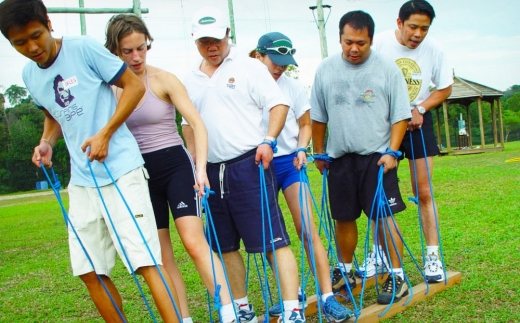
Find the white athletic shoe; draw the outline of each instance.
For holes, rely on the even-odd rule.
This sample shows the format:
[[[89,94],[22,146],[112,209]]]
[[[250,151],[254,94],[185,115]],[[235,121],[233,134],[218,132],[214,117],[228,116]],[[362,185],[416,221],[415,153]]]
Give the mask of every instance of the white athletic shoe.
[[[443,266],[437,255],[432,254],[426,256],[425,269],[425,275],[429,283],[436,283],[444,281],[445,276],[444,275]]]
[[[364,261],[360,263],[359,269],[356,273],[357,276],[362,277],[366,276],[367,279],[373,276],[377,273],[378,274],[388,272],[388,264],[386,260],[386,257],[383,251],[382,251],[377,254],[377,256],[375,252],[370,252],[367,257]]]

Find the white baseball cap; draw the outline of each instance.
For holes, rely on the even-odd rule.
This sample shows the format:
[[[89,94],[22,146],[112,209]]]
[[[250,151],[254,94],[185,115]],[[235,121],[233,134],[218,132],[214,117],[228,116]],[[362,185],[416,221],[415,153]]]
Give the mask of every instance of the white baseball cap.
[[[210,6],[206,6],[196,11],[192,19],[192,29],[193,41],[204,37],[208,37],[218,39],[222,39],[225,37],[227,29],[229,28],[228,20],[224,13],[218,9]]]

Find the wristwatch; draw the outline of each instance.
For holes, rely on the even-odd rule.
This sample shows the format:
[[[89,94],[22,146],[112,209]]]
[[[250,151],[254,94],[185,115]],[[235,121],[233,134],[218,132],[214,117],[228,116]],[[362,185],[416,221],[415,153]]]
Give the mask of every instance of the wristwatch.
[[[417,108],[417,109],[420,114],[423,115],[425,114],[426,110],[425,108],[419,105],[415,107]]]

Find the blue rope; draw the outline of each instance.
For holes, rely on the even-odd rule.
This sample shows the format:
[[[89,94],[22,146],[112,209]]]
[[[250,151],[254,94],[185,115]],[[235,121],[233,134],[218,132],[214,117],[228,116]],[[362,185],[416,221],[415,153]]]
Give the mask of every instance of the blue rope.
[[[123,322],[127,322],[124,316],[120,310],[100,275],[95,272],[95,267],[92,260],[87,251],[78,234],[71,221],[65,208],[59,192],[59,188],[61,188],[61,184],[58,180],[57,176],[54,172],[53,168],[51,167],[52,176],[54,180],[54,183],[50,177],[42,162],[40,162],[40,166],[46,178],[56,197],[61,210],[64,217],[65,223],[67,225],[70,227],[79,243],[92,269],[110,300],[117,312],[119,317]]]
[[[388,241],[388,239],[386,231],[389,230],[390,238],[394,250],[397,250],[395,239],[392,232],[388,229],[389,225],[388,218],[390,217],[395,228],[397,228],[397,224],[394,218],[385,193],[383,184],[384,172],[384,165],[381,165],[378,176],[378,183],[375,196],[373,201],[370,219],[373,217],[374,208],[376,208],[376,237],[378,237],[379,223],[379,219],[382,219],[381,224],[383,231],[384,241]],[[403,266],[404,279],[409,288],[409,294],[408,301],[404,302],[402,306],[406,306],[413,299],[413,289]],[[400,231],[397,230],[398,237],[402,240],[404,246],[408,252],[413,262],[420,271],[420,267],[413,256]],[[392,305],[395,298],[395,275],[391,275],[393,283],[392,299],[386,308],[379,316],[380,317],[386,314],[386,313]],[[397,252],[398,259],[401,264],[403,264],[403,260],[401,255]],[[385,243],[385,250],[388,256],[389,253],[388,243]],[[391,257],[388,257],[389,267],[393,268]]]
[[[439,246],[439,253],[441,257],[441,262],[443,266],[443,271],[445,279],[445,284],[447,284],[447,278],[445,262],[444,253],[443,249],[439,223],[438,222],[438,217],[435,200],[433,192],[433,187],[432,183],[427,155],[425,142],[423,130],[419,128],[425,160],[429,186],[431,194],[432,202],[437,233]],[[418,203],[418,191],[416,188],[417,196],[417,205]],[[415,160],[414,158],[414,170],[416,169]],[[424,249],[423,252],[423,263],[425,258],[424,255]],[[412,137],[410,134],[410,139],[412,142]],[[416,181],[417,186],[417,177],[415,177]],[[413,151],[413,143],[411,146]]]
[[[316,291],[318,312],[321,312],[323,306],[322,301],[322,292],[318,281],[316,261],[315,262],[312,228],[312,209],[309,208],[308,194],[312,194],[306,171],[306,166],[304,163],[302,168],[299,172],[299,201],[301,221],[301,231],[300,236],[302,241],[301,252],[301,256],[302,290],[305,291],[306,282],[305,275],[305,239],[307,240],[308,252],[310,263],[310,267],[309,272],[314,273],[314,279]],[[304,297],[303,302],[303,308],[305,308],[306,299]],[[322,317],[320,314],[319,318],[319,322],[322,322]]]
[[[344,262],[342,258],[340,253],[336,252],[336,250],[339,250],[338,244],[337,237],[334,226],[334,220],[332,219],[328,202],[327,185],[327,180],[328,172],[326,168],[323,170],[322,181],[322,197],[321,201],[322,205],[320,213],[320,222],[322,221],[322,217],[326,218],[329,229],[328,231],[324,225],[323,227],[329,244],[328,251],[329,249],[328,255],[330,260],[331,266],[331,272],[340,262]],[[356,319],[357,320],[360,314],[360,309],[357,304],[351,289],[347,276],[340,270],[343,279],[346,283],[346,291],[354,307],[354,311]],[[318,209],[316,205],[314,206]],[[334,243],[331,242],[334,240]]]
[[[145,238],[143,233],[134,216],[132,211],[120,189],[117,183],[113,177],[106,164],[103,161],[103,165],[107,173],[112,181],[128,211],[129,215],[137,229],[142,240],[146,248],[149,253],[154,265],[157,270],[171,301],[175,311],[178,319],[182,321],[182,317],[180,311],[177,307],[173,295],[159,266]],[[111,223],[112,221],[105,203],[98,186],[93,172],[91,167],[90,160],[88,160],[89,167],[93,178],[96,183],[96,187],[97,189]],[[116,235],[118,235],[113,224],[112,225],[113,229]],[[121,247],[123,251],[123,248],[121,242],[120,243]]]
[[[264,272],[266,282],[267,280],[267,271],[265,263],[267,262],[266,254],[267,254],[266,238],[265,225],[265,218],[267,217],[269,228],[270,239],[272,251],[273,260],[273,264],[275,276],[277,287],[278,296],[281,308],[283,309],[282,295],[280,288],[280,281],[278,269],[278,265],[276,255],[276,251],[274,241],[274,237],[271,220],[269,205],[269,200],[267,194],[268,192],[265,178],[265,174],[263,166],[261,164],[259,165],[260,185],[261,210],[262,212],[262,232],[263,248]],[[268,300],[264,299],[265,306],[268,307]],[[282,314],[283,322],[285,322],[285,318]]]
[[[320,154],[314,154],[313,156],[314,160],[319,160],[324,161],[330,163],[332,162],[332,160],[328,155],[327,153],[322,153]]]
[[[277,153],[278,150],[277,145],[277,141],[275,138],[275,140],[268,142],[269,141],[264,141],[260,143],[260,145],[264,145],[264,144],[268,145],[272,148],[273,152],[273,153]]]
[[[210,194],[214,194],[214,191],[210,190],[209,188],[205,187],[205,192],[202,198],[202,205],[204,209],[206,217],[206,238],[208,242],[210,250],[212,250],[212,243],[211,234],[213,234],[218,253],[222,266],[224,275],[229,292],[232,305],[234,301],[232,293],[228,275],[224,262],[221,249],[219,244],[213,219],[208,201]],[[217,284],[216,278],[215,267],[213,257],[211,257],[212,269],[214,280],[215,292],[214,297],[215,309],[219,310],[222,306],[220,302],[220,296],[219,294],[221,286]],[[233,304],[233,308],[236,320],[239,321],[237,311],[235,306]]]
[[[419,193],[417,175],[417,167],[415,158],[415,154],[413,144],[413,139],[411,133],[409,137],[410,138],[411,154],[413,167],[414,177],[415,181],[414,182],[416,197],[409,197],[408,200],[414,202],[418,207],[418,215],[419,233],[421,245],[421,253],[423,264],[424,265],[426,257],[425,252],[425,244],[423,232],[424,232],[422,218],[421,214],[421,210],[419,206]],[[429,294],[429,285],[423,268],[419,269],[423,280],[426,285],[425,295]],[[427,158],[425,158],[426,164],[427,162]],[[422,135],[422,129],[421,132]]]
[[[107,206],[102,195],[98,184],[92,169],[91,163],[89,159],[87,159],[87,163],[93,179],[96,189],[101,200],[106,213],[113,231],[115,235],[124,257],[129,268],[130,268],[131,274],[135,283],[144,302],[151,317],[154,322],[158,322],[157,321],[148,301],[136,276],[135,272],[121,241],[119,235],[116,230],[109,211]]]
[[[307,154],[307,149],[305,148],[298,148],[295,153],[295,156],[297,156],[299,152],[305,152],[303,153]]]

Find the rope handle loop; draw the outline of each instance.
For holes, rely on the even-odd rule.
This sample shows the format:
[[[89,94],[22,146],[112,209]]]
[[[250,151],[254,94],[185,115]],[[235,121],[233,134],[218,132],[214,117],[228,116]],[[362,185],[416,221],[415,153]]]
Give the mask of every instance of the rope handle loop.
[[[314,154],[313,156],[314,160],[321,160],[330,163],[332,162],[332,160],[328,155],[327,153],[322,153],[318,154]]]
[[[305,152],[303,153],[307,154],[307,148],[301,148],[303,147],[299,148],[296,150],[296,154],[297,156],[299,152]]]
[[[264,141],[259,144],[261,145],[265,145],[263,144],[269,145],[272,149],[274,153],[277,153],[278,150],[277,145],[277,140],[275,139],[271,141]]]
[[[204,194],[202,195],[202,199],[203,205],[206,202],[209,197],[210,194],[215,194],[215,192],[206,186],[204,186]],[[196,189],[194,189],[195,193],[196,193],[200,192]]]
[[[398,150],[394,150],[390,148],[385,149],[387,150],[381,155],[389,155],[397,159],[402,156],[402,152]]]

